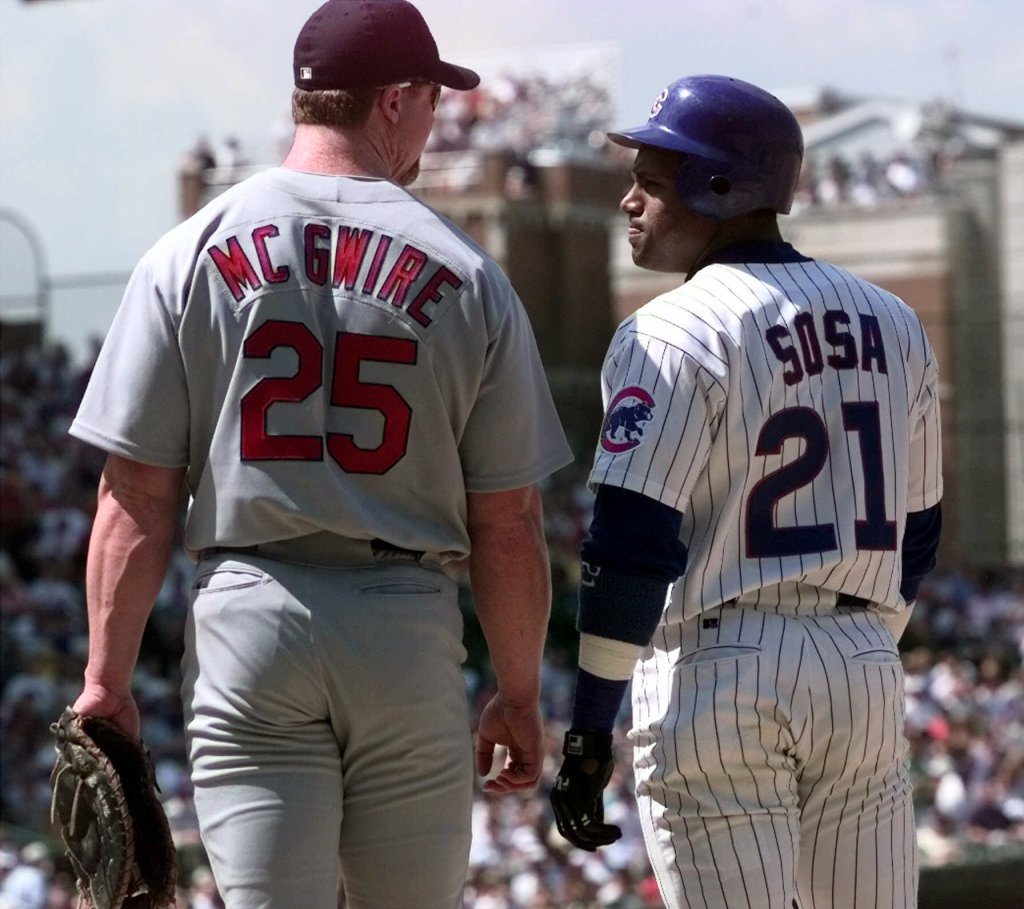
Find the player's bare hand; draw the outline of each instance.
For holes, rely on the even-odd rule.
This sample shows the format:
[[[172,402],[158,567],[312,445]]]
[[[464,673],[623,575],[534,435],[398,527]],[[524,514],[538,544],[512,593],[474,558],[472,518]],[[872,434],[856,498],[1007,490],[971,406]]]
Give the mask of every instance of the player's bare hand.
[[[543,725],[538,704],[534,703],[527,706],[510,704],[499,691],[482,710],[476,738],[476,762],[478,774],[485,776],[491,771],[496,746],[501,745],[508,749],[505,764],[496,777],[487,781],[483,787],[486,792],[503,793],[534,789],[539,781],[543,759]]]
[[[138,739],[141,733],[141,725],[139,711],[133,696],[129,693],[118,693],[95,683],[87,683],[83,690],[72,706],[74,711],[80,715],[108,719],[128,735]]]
[[[558,831],[568,841],[579,848],[592,852],[619,839],[623,834],[618,826],[604,823],[603,792],[609,781],[614,767],[612,747],[612,735],[608,733],[581,732],[571,729],[566,734],[563,749],[564,760],[550,796]]]

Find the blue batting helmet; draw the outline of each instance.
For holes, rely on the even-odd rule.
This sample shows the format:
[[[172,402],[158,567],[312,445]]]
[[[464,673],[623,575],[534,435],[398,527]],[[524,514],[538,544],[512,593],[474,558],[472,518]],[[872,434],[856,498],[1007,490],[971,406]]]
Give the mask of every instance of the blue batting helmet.
[[[690,210],[709,219],[723,220],[765,208],[781,214],[789,213],[803,161],[803,140],[801,128],[795,116],[778,98],[758,87],[734,78],[716,75],[698,75],[681,78],[664,89],[654,103],[647,124],[607,135],[616,144],[636,148],[647,145],[685,153],[676,181],[678,195]]]

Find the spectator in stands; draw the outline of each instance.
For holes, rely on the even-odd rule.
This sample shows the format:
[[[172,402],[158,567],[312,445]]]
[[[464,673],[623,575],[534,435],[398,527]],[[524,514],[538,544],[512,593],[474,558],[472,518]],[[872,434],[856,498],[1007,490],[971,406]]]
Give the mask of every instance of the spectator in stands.
[[[199,135],[192,149],[187,154],[183,169],[189,172],[207,173],[218,165],[212,145],[207,135]]]
[[[907,154],[899,153],[885,167],[885,178],[888,185],[898,196],[909,196],[916,195],[922,188],[922,181],[919,169]]]
[[[219,166],[230,168],[239,168],[247,165],[250,163],[247,156],[243,150],[240,139],[236,136],[232,135],[228,135],[224,140],[222,147],[216,157]]]

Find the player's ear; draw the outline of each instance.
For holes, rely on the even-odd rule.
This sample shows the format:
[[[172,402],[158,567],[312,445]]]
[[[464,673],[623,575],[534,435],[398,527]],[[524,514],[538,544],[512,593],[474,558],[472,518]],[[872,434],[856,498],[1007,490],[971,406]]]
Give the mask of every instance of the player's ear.
[[[376,105],[388,122],[397,123],[400,117],[403,90],[398,84],[381,87],[377,100]]]

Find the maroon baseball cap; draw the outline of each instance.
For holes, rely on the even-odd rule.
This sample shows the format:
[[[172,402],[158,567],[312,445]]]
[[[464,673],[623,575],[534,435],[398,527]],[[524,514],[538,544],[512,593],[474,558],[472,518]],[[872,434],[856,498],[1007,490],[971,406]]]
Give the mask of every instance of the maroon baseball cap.
[[[327,0],[304,24],[295,43],[293,63],[295,87],[307,90],[346,89],[367,86],[381,86],[413,79],[435,82],[452,89],[469,90],[479,85],[479,75],[470,69],[442,61],[434,39],[420,12],[406,0]]]

